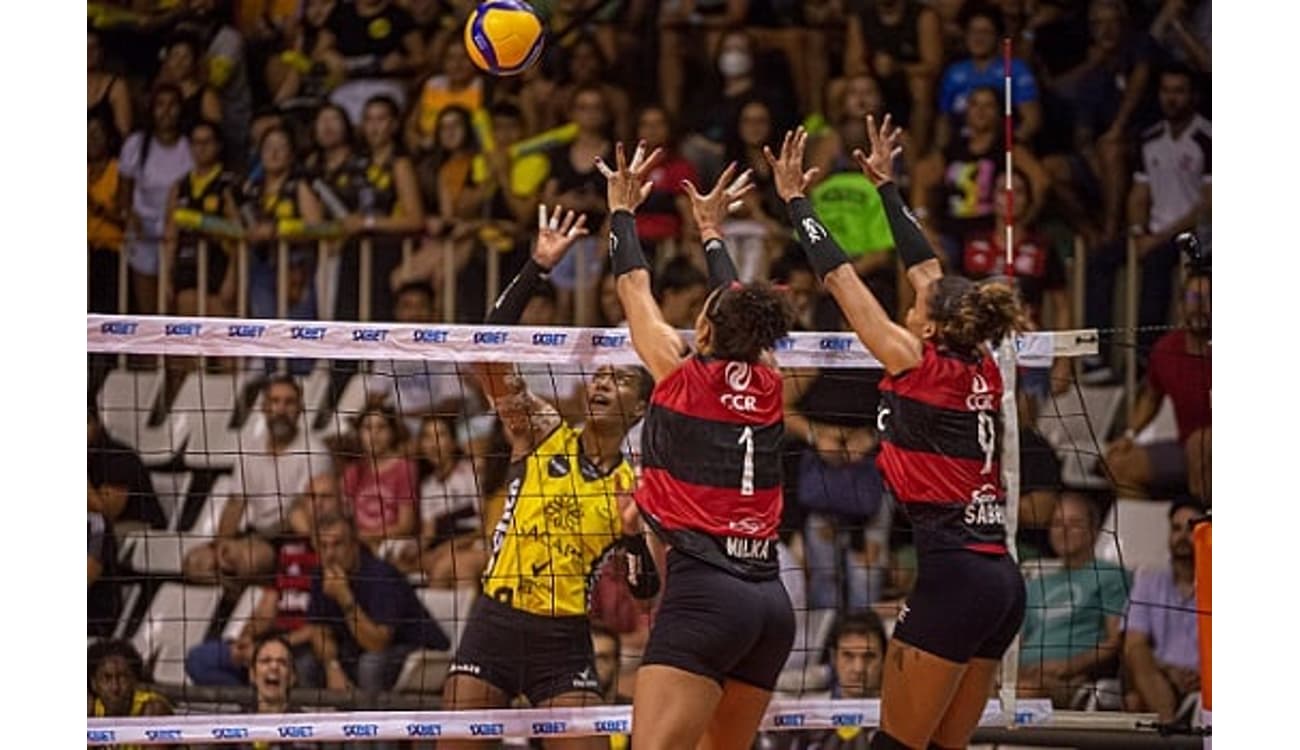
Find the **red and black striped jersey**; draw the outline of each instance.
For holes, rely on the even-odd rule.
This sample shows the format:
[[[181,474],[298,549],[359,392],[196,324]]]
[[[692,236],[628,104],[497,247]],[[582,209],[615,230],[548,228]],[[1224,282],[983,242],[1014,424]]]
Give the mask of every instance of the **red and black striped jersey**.
[[[878,420],[882,444],[877,464],[891,491],[912,520],[917,551],[960,548],[991,553],[1006,552],[1005,503],[1000,468],[1002,378],[995,361],[986,355],[975,361],[939,350],[933,343],[925,342],[921,364],[899,375],[887,375],[880,384],[881,398]]]
[[[312,575],[319,565],[319,557],[306,539],[293,539],[281,543],[278,553],[278,565],[275,577],[275,587],[278,599],[275,623],[277,629],[287,633],[306,625],[306,614],[309,607]]]
[[[763,579],[777,577],[776,541],[782,503],[780,442],[783,434],[782,375],[773,368],[694,355],[655,386],[643,426],[643,471],[635,500],[652,528],[677,549],[744,578]]]

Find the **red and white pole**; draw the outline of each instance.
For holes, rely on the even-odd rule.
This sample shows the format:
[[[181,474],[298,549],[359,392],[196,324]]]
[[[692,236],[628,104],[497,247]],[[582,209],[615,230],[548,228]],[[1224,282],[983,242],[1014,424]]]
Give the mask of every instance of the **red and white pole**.
[[[1012,40],[1008,36],[1004,40],[1003,49],[1004,77],[1004,130],[1005,174],[1004,197],[1005,227],[1004,247],[1005,257],[1005,272],[1008,278],[1015,278],[1014,259],[1014,222],[1015,210],[1013,198],[1013,146],[1014,140],[1012,94]]]

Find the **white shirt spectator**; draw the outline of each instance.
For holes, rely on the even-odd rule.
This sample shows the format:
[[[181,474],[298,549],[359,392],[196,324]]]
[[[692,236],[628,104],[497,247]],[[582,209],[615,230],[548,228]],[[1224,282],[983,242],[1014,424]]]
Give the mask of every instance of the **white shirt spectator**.
[[[132,268],[142,273],[154,275],[158,272],[158,252],[165,226],[166,206],[171,186],[194,167],[188,139],[183,136],[169,147],[154,139],[142,163],[141,156],[145,135],[138,131],[128,137],[122,149],[119,164],[119,175],[133,180],[132,210],[141,217],[140,234],[128,238],[128,250]]]
[[[1168,121],[1163,121],[1145,131],[1142,136],[1141,159],[1134,177],[1135,181],[1149,184],[1151,199],[1150,215],[1147,228],[1150,233],[1157,234],[1174,225],[1200,202],[1203,186],[1211,183],[1211,122],[1198,114],[1178,138],[1172,136]]]
[[[300,439],[288,450],[278,455],[272,455],[263,451],[242,453],[237,460],[231,478],[230,495],[244,497],[246,502],[241,528],[251,529],[268,538],[278,535],[284,527],[294,500],[307,490],[312,477],[327,472],[331,465],[327,455],[306,451]]]

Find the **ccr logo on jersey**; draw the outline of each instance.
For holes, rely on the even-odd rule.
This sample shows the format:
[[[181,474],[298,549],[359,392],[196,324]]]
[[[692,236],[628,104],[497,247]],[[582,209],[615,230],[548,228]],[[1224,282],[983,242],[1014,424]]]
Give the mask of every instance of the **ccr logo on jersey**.
[[[752,369],[748,363],[737,361],[732,361],[727,364],[724,371],[724,378],[728,387],[737,393],[726,393],[721,396],[720,400],[724,407],[736,412],[745,412],[750,413],[758,411],[756,397],[743,392],[749,388],[752,381]]]
[[[742,391],[747,390],[751,382],[752,372],[749,363],[738,361],[731,361],[726,366],[724,372],[725,379],[729,388],[736,391]]]

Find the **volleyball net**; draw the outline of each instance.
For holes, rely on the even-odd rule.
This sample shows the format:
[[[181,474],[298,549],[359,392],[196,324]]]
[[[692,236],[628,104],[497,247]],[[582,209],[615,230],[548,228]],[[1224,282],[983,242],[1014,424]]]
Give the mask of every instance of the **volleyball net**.
[[[515,509],[507,501],[512,448],[478,381],[479,364],[513,365],[533,391],[576,428],[609,399],[593,398],[593,380],[615,368],[639,364],[626,330],[88,315],[91,551],[103,568],[89,595],[91,645],[125,641],[141,656],[140,676],[178,716],[89,719],[87,741],[95,745],[570,736],[630,732],[630,706],[444,712],[441,693],[494,548]],[[1025,333],[998,350],[1007,387],[1001,442],[989,444],[1004,474],[1008,528],[1030,587],[1030,621],[1051,630],[1012,650],[982,722],[989,727],[1048,726],[1077,710],[1095,711],[1091,726],[1131,729],[1154,717],[1100,713],[1123,708],[1116,653],[1066,682],[1047,674],[1044,665],[1103,646],[1108,617],[1124,617],[1133,569],[1164,556],[1168,504],[1115,500],[1102,455],[1123,408],[1118,387],[1089,388],[1078,380],[1042,387],[1054,363],[1097,353],[1097,331]],[[791,411],[782,463],[787,510],[778,547],[783,579],[796,610],[796,640],[763,726],[769,732],[867,728],[878,724],[879,708],[878,696],[878,669],[853,678],[866,687],[856,692],[835,671],[833,629],[850,612],[881,623],[886,641],[916,575],[910,530],[874,471],[879,366],[850,332],[793,333],[777,345]],[[631,599],[616,559],[597,562],[585,606],[597,633],[593,682],[610,705],[634,695],[635,671],[654,613]],[[336,585],[325,585],[319,523],[348,518],[346,538],[370,564],[345,572],[357,608],[392,627],[386,646],[367,650],[340,615]],[[290,633],[295,673],[291,704],[307,713],[256,714],[248,677],[253,639],[272,633]],[[1069,491],[1095,497],[1094,554],[1083,566],[1063,567],[1060,548],[1079,521],[1059,511]],[[539,503],[537,535],[572,538],[588,508],[570,496],[518,498]],[[311,622],[338,628],[342,677],[291,633]],[[640,462],[637,414],[621,396],[614,400],[627,427],[621,451],[634,468]],[[519,588],[567,586],[538,566]],[[1087,644],[1073,641],[1085,627],[1050,628],[1061,620],[1094,622],[1098,632]],[[1034,581],[1063,576],[1065,583],[1033,596]],[[589,469],[551,460],[552,478]]]

